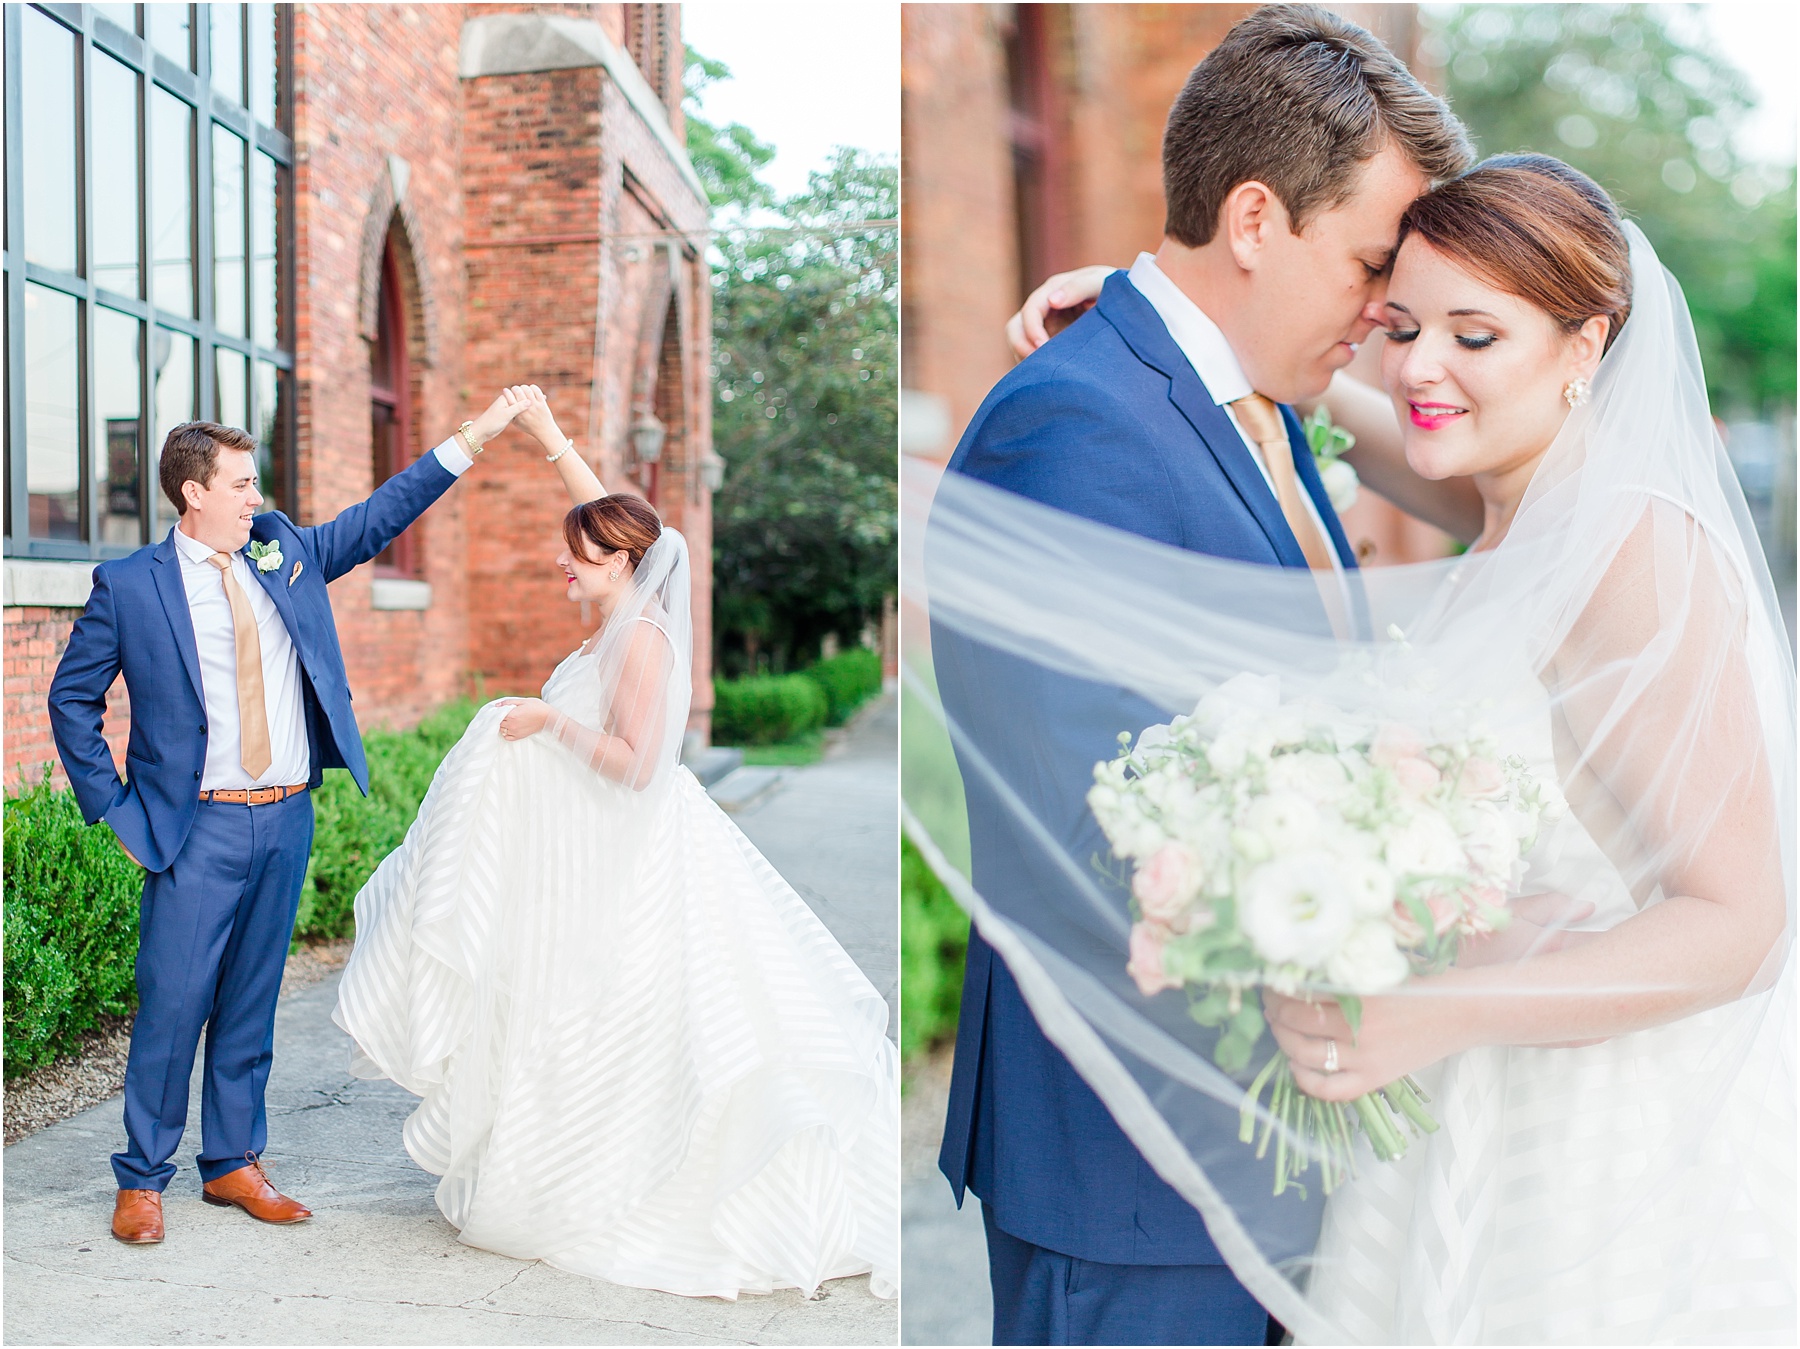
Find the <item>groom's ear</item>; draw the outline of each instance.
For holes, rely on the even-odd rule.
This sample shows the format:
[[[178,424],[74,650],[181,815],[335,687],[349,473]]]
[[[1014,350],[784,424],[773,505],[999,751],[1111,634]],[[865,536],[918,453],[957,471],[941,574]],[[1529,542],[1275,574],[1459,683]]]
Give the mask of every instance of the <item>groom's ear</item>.
[[[1290,219],[1287,211],[1272,189],[1259,180],[1248,180],[1238,184],[1228,192],[1221,207],[1220,227],[1237,266],[1246,271],[1256,270],[1275,230],[1290,231]]]

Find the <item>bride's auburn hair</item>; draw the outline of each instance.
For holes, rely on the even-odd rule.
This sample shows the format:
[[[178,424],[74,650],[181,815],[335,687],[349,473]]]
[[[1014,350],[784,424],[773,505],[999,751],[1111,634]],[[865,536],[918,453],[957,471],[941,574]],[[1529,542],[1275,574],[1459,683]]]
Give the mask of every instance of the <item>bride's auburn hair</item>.
[[[663,526],[657,511],[643,498],[629,493],[614,493],[573,507],[565,516],[563,530],[566,543],[575,555],[588,561],[623,550],[628,554],[631,566],[635,568],[660,536]]]
[[[1400,240],[1415,234],[1478,277],[1546,312],[1565,332],[1574,333],[1592,316],[1610,320],[1605,346],[1609,349],[1630,313],[1632,294],[1629,248],[1616,207],[1605,191],[1590,178],[1560,160],[1537,154],[1496,155],[1415,200],[1402,218]]]

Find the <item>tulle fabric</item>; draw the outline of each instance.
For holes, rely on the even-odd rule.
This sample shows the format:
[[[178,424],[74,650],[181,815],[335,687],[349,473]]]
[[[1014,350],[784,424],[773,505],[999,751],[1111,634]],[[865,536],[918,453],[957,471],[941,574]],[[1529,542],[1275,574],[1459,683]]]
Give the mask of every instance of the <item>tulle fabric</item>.
[[[605,771],[593,745],[612,732],[606,639],[567,658],[544,687],[545,700],[590,737],[582,754],[552,732],[510,743],[497,733],[506,705],[484,706],[440,768],[403,845],[383,861],[356,901],[357,939],[334,1018],[353,1037],[352,1072],[391,1079],[423,1099],[404,1127],[409,1155],[440,1178],[437,1203],[465,1243],[604,1279],[686,1295],[733,1297],[868,1272],[877,1296],[893,1296],[897,1278],[897,1056],[886,1032],[887,1005],[823,925],[675,759],[678,733],[630,759],[623,781]],[[681,607],[665,599],[628,621],[669,650],[678,649]],[[680,723],[649,719],[664,738]]]
[[[1630,226],[1635,311],[1535,475],[1507,536],[1492,553],[1356,575],[1347,613],[1328,610],[1310,576],[1179,552],[917,463],[903,469],[903,594],[930,612],[930,642],[913,622],[906,647],[906,828],[1014,974],[1039,1021],[1159,1173],[1198,1208],[1233,1271],[1302,1343],[1791,1342],[1794,1336],[1794,669],[1770,579],[1736,481],[1713,429],[1685,300],[1639,231]],[[1271,1194],[1270,1169],[1236,1138],[1246,1075],[1221,1072],[1178,992],[1145,997],[1127,976],[1129,900],[1082,794],[1094,761],[1112,757],[1115,738],[1190,711],[1205,693],[1242,674],[1275,677],[1283,697],[1449,737],[1480,729],[1562,789],[1572,808],[1527,855],[1518,893],[1555,890],[1594,905],[1578,926],[1622,953],[1606,975],[1567,985],[1559,957],[1540,950],[1478,973],[1487,991],[1518,999],[1521,1045],[1458,1054],[1420,1075],[1443,1127],[1390,1165],[1361,1150],[1357,1177],[1330,1197]],[[1583,1026],[1549,1024],[1568,994],[1685,1003],[1681,963],[1631,963],[1639,933],[1693,907],[1693,896],[1729,897],[1749,961],[1709,1006],[1579,1049]],[[1431,984],[1403,988],[1431,1016]]]

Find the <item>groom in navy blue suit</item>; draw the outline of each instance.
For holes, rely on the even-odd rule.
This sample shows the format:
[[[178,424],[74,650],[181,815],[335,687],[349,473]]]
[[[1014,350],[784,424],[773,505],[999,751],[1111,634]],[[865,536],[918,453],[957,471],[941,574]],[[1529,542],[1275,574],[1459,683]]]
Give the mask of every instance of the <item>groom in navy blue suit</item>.
[[[366,795],[369,779],[326,585],[381,552],[468,469],[483,440],[501,431],[527,401],[511,390],[474,422],[330,522],[301,528],[277,511],[259,514],[254,442],[245,432],[211,423],[188,423],[169,432],[160,460],[160,484],[182,518],[162,542],[95,568],[91,597],[71,633],[48,694],[51,723],[61,759],[87,823],[105,820],[145,871],[136,972],[139,999],[125,1081],[126,1149],[112,1157],[117,1186],[113,1235],[135,1245],[163,1239],[161,1193],[177,1169],[170,1160],[186,1126],[190,1076],[201,1028],[207,1027],[203,1097],[202,1197],[270,1222],[302,1222],[310,1212],[269,1185],[259,1160],[266,1141],[264,1091],[272,1059],[274,1012],[313,835],[311,797],[328,767],[347,768]],[[102,733],[107,690],[122,672],[132,713],[123,780]]]
[[[1386,274],[1404,208],[1431,183],[1466,168],[1469,146],[1457,122],[1373,36],[1312,7],[1267,7],[1241,22],[1192,73],[1172,110],[1163,147],[1167,218],[1161,249],[1107,280],[1096,307],[1001,380],[972,418],[948,470],[1169,545],[1240,561],[1312,569],[1347,599],[1354,560],[1289,403],[1317,397],[1381,321]],[[1090,1088],[1040,1031],[1007,965],[971,933],[941,1166],[961,1202],[966,1188],[984,1201],[997,1344],[1260,1344],[1279,1330],[1227,1267],[1199,1214],[1149,1167]],[[1118,731],[1166,720],[1170,713],[1121,690],[1067,678],[938,626],[933,633],[933,664],[964,772],[975,888],[1004,914],[1039,906],[1108,849],[1084,801],[1094,763],[1114,756]],[[1302,1257],[1316,1238],[1318,1206],[1287,1196],[1259,1229],[1266,1253]],[[1236,1211],[1271,1206],[1268,1177],[1245,1158],[1242,1176],[1208,1174]],[[994,770],[1063,849],[1058,860],[995,789],[984,769]],[[1235,1145],[1236,1110],[1221,1109],[1202,1125]]]

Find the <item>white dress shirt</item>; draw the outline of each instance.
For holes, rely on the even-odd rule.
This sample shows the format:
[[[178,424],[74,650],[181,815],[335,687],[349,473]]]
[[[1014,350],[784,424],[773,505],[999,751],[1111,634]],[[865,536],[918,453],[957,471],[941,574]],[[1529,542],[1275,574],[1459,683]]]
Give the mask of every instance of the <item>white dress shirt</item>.
[[[1245,431],[1228,404],[1255,392],[1221,329],[1158,267],[1152,254],[1142,252],[1127,274],[1130,281],[1161,318],[1171,336],[1215,402],[1225,412],[1261,474],[1278,509],[1279,502],[1259,445]],[[1342,574],[1342,563],[1330,532],[1304,482],[1298,484],[1300,500],[1311,518],[1331,560],[1333,571]]]
[[[244,592],[257,625],[272,759],[263,775],[253,778],[241,765],[241,727],[238,704],[235,626],[221,574],[209,560],[216,551],[185,533],[178,525],[173,531],[198,652],[207,729],[207,753],[200,790],[233,789],[306,783],[310,777],[311,751],[306,725],[298,652],[279,612],[243,549],[231,555],[232,574]],[[454,436],[433,450],[443,468],[459,476],[473,464]],[[285,584],[296,559],[284,556],[278,584]]]

